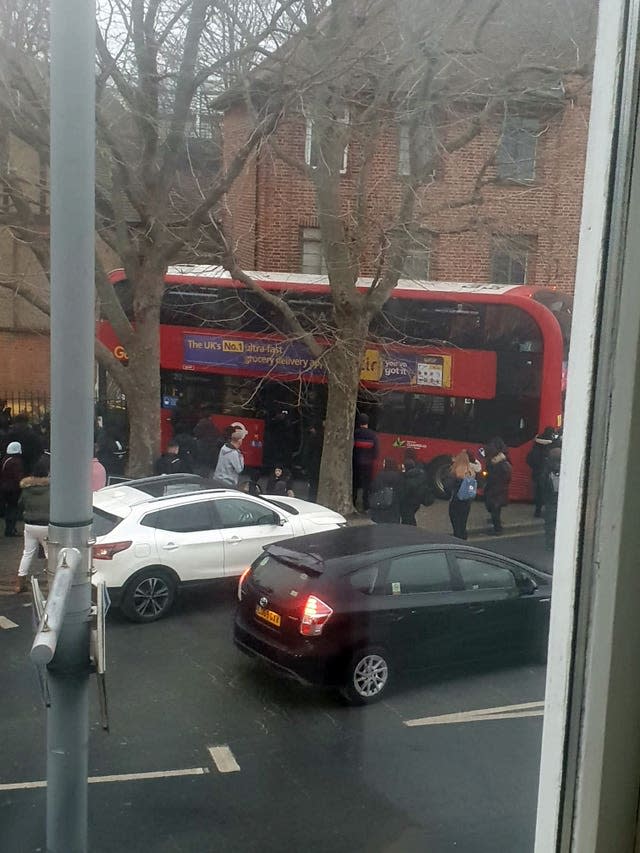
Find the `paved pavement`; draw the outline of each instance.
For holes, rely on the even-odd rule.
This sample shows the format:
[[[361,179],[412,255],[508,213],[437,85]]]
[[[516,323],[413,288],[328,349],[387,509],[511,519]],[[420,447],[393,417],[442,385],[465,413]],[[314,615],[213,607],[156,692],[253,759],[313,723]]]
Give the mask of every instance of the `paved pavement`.
[[[4,526],[0,518],[0,596],[12,594],[22,549],[23,541],[21,537],[6,538],[2,535]],[[503,519],[505,530],[504,537],[509,537],[515,534],[537,534],[543,530],[542,520],[533,518],[533,509],[531,504],[511,504],[503,512]],[[418,526],[430,531],[451,534],[451,527],[448,516],[448,502],[438,500],[428,508],[422,507],[417,514]],[[484,504],[480,501],[476,501],[472,504],[468,525],[468,533],[471,540],[483,540],[482,547],[491,547],[490,542],[493,538],[498,543],[498,537],[490,537],[491,527]],[[35,573],[44,574],[44,560],[37,560],[34,565]],[[22,531],[22,523],[18,529]]]

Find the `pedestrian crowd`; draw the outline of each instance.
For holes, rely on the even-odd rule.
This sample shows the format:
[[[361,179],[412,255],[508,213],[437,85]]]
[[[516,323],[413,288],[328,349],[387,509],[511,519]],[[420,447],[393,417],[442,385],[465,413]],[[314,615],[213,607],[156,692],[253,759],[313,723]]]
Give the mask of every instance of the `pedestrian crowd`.
[[[32,563],[38,551],[46,553],[49,518],[49,481],[48,422],[32,426],[26,415],[11,416],[11,411],[0,400],[0,511],[5,517],[5,537],[19,536],[17,525],[20,518],[24,521],[24,548],[17,575],[16,592],[25,591]],[[353,442],[353,501],[377,523],[398,523],[415,526],[417,510],[434,502],[431,476],[412,448],[406,449],[403,462],[386,456],[379,465],[379,441],[366,413],[358,416]],[[459,451],[444,474],[443,485],[449,501],[449,516],[453,535],[465,541],[471,505],[478,494],[479,477],[493,534],[503,533],[502,510],[508,505],[512,468],[507,445],[497,436],[478,453],[484,456],[485,467],[470,449]],[[246,466],[241,446],[248,432],[240,423],[231,424],[221,434],[206,411],[190,433],[178,433],[169,441],[166,451],[154,462],[155,474],[195,473],[236,489]],[[549,426],[538,435],[526,460],[531,470],[534,494],[534,516],[544,518],[546,548],[553,550],[557,512],[561,456],[561,437]],[[123,446],[112,438],[97,418],[91,473],[92,491],[104,487],[117,465]],[[309,482],[308,500],[316,500],[323,440],[322,429],[313,423],[307,429],[302,462]],[[292,474],[281,464],[274,464],[266,481],[265,492],[271,495],[294,496]],[[261,495],[260,472],[253,469],[241,487],[250,494]]]
[[[4,518],[6,537],[24,537],[24,546],[17,573],[15,588],[16,593],[24,592],[27,588],[32,564],[38,554],[46,557],[49,522],[50,464],[49,441],[49,419],[45,417],[32,424],[27,414],[20,413],[14,416],[5,401],[0,401],[0,513]],[[107,470],[100,457],[108,460],[111,452],[111,442],[99,418],[96,423],[94,450],[91,468],[91,488],[93,492],[107,485]],[[23,521],[23,533],[18,532],[18,521]],[[123,447],[116,442],[114,454]]]
[[[408,448],[402,463],[388,456],[378,465],[379,446],[378,438],[365,413],[358,417],[353,444],[353,501],[377,523],[416,524],[416,513],[421,505],[428,506],[433,502],[432,480],[423,463],[418,460],[414,450]],[[449,501],[449,515],[453,536],[467,540],[467,524],[472,503],[478,495],[480,479],[491,534],[500,535],[504,532],[502,512],[509,502],[509,490],[513,471],[507,444],[497,435],[478,452],[484,457],[484,472],[482,463],[471,449],[461,450],[453,459],[443,478],[443,487]],[[561,455],[561,437],[549,426],[536,439],[526,461],[531,468],[534,489],[535,517],[544,517],[546,548],[552,551],[554,543]]]

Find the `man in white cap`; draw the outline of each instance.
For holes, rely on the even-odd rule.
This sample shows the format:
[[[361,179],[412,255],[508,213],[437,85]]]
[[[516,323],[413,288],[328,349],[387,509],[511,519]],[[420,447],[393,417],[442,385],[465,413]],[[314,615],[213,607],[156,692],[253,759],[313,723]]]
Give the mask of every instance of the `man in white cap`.
[[[247,433],[246,429],[240,424],[235,424],[228,428],[228,439],[222,447],[219,454],[218,460],[214,474],[214,478],[221,480],[233,487],[237,486],[240,475],[244,468],[244,458],[240,448],[243,440]]]
[[[17,441],[13,441],[8,444],[6,453],[0,463],[0,496],[5,508],[5,536],[11,537],[19,535],[16,528],[18,513],[18,504],[20,496],[20,482],[24,475],[21,444]]]

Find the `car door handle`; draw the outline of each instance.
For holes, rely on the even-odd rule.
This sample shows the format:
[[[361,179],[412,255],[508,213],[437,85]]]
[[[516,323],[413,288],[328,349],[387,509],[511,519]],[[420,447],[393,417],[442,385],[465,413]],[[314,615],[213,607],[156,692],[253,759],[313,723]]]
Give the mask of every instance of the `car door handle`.
[[[469,611],[475,614],[480,614],[486,611],[484,606],[474,605],[475,606],[470,606]]]
[[[168,550],[173,550],[178,549],[179,545],[173,542],[168,542],[163,544],[163,549]]]
[[[228,542],[232,544],[236,544],[242,541],[241,538],[242,537],[235,536],[227,538],[227,542]]]

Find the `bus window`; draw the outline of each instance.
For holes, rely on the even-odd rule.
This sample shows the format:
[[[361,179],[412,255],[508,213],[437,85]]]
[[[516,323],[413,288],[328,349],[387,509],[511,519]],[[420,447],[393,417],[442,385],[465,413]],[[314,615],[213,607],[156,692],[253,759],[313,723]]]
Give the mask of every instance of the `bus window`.
[[[501,435],[508,445],[514,447],[523,444],[533,438],[537,432],[539,399],[535,394],[523,394],[513,391],[509,394],[501,394],[490,400],[399,392],[378,394],[374,424],[378,432],[415,437],[447,439],[472,443],[484,443],[496,435]]]
[[[482,348],[490,350],[516,352],[541,352],[543,348],[541,331],[533,318],[518,307],[507,305],[495,305],[491,304],[486,306],[484,321],[484,332]]]

